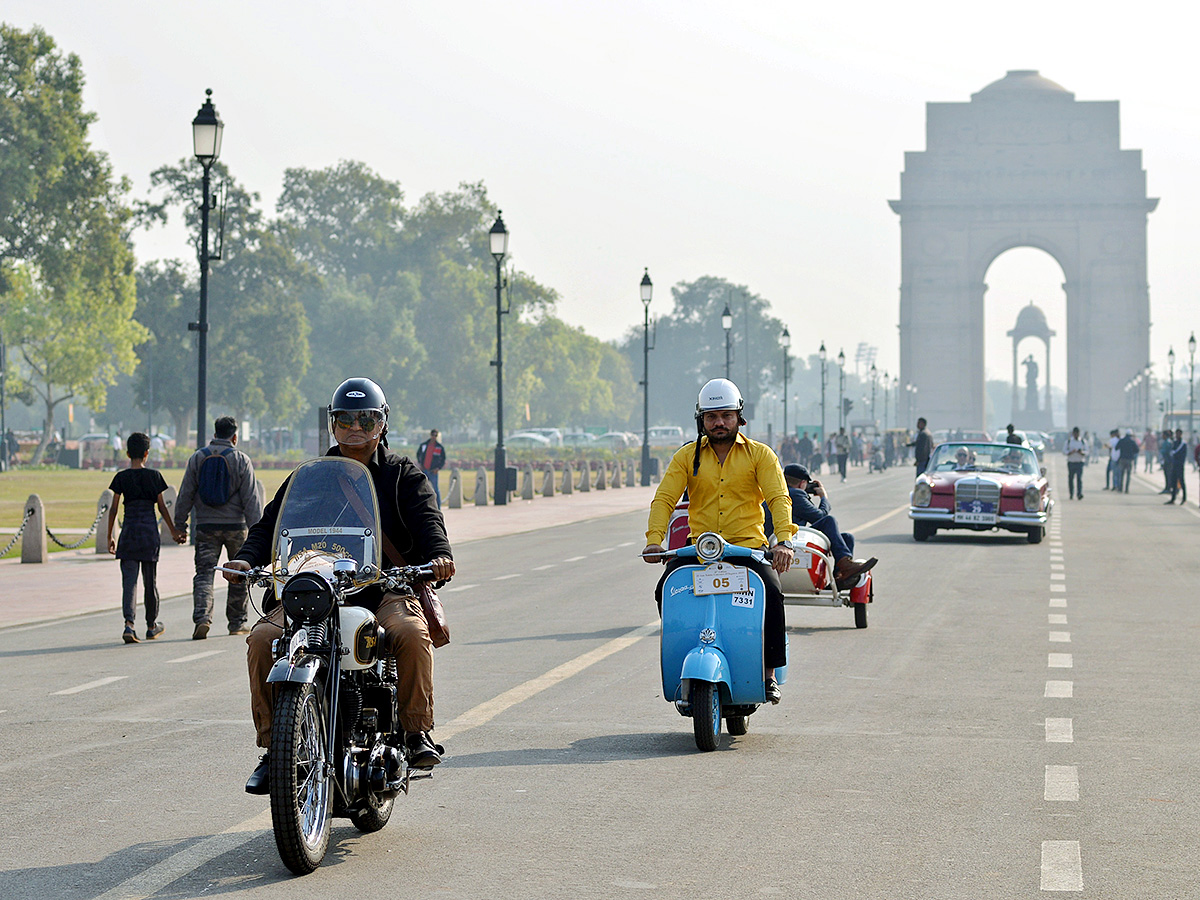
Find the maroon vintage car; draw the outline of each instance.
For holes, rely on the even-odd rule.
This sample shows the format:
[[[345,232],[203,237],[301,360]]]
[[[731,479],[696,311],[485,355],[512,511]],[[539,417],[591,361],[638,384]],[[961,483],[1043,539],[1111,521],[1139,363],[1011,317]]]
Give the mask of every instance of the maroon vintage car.
[[[1045,535],[1045,526],[1054,504],[1046,477],[1033,450],[1025,446],[995,443],[949,441],[936,447],[924,474],[917,477],[911,496],[910,511],[914,540],[925,541],[940,529],[964,529],[978,531],[1006,530],[1026,534],[1030,543],[1039,543]]]

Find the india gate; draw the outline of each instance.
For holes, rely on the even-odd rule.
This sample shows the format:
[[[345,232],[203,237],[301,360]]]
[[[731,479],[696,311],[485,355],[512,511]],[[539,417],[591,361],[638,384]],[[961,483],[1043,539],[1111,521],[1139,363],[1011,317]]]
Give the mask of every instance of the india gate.
[[[926,150],[906,153],[899,200],[889,202],[901,224],[900,346],[901,382],[917,387],[915,414],[926,416],[932,429],[985,427],[984,324],[987,269],[1000,254],[1017,247],[1039,248],[1055,259],[1065,275],[1066,316],[1067,420],[1054,425],[1108,431],[1125,417],[1124,385],[1149,359],[1149,297],[1147,279],[1147,220],[1158,200],[1148,197],[1140,150],[1120,149],[1118,101],[1076,101],[1074,94],[1032,70],[1015,70],[972,95],[969,102],[927,103]]]

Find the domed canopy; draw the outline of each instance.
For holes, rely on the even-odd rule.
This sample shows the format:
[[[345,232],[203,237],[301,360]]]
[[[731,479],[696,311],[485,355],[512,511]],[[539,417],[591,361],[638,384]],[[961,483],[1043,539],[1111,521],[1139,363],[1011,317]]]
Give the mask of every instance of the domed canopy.
[[[1060,85],[1040,75],[1037,70],[1011,70],[1006,73],[1005,77],[991,83],[972,95],[972,100],[1021,100],[1032,99],[1073,100],[1075,96]]]
[[[1046,340],[1056,334],[1048,325],[1046,318],[1042,310],[1031,302],[1020,310],[1014,329],[1007,332],[1007,336],[1012,337],[1018,340],[1031,336]]]

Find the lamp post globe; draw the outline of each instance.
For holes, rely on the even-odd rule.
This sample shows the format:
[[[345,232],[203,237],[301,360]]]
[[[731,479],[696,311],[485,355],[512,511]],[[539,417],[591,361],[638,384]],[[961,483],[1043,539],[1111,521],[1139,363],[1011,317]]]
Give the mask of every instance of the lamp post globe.
[[[650,450],[648,440],[648,355],[651,348],[649,340],[649,308],[653,293],[653,284],[646,267],[640,285],[640,298],[644,308],[644,368],[642,384],[643,390],[643,435],[641,459],[641,472],[640,483],[645,488],[651,484],[650,459]]]
[[[192,122],[194,156],[201,163],[202,170],[201,235],[199,252],[200,274],[200,292],[198,321],[188,323],[188,330],[196,331],[198,336],[197,431],[197,449],[207,445],[206,410],[207,341],[208,323],[208,272],[211,259],[208,240],[209,228],[209,213],[213,206],[211,191],[211,170],[221,151],[224,126],[212,102],[212,90],[207,88],[205,100]]]
[[[496,356],[492,363],[496,369],[497,419],[497,441],[494,453],[494,501],[496,505],[506,505],[508,492],[508,477],[504,439],[502,351],[502,318],[505,312],[502,302],[502,292],[503,288],[502,267],[508,252],[509,232],[502,218],[502,212],[498,210],[497,218],[489,232],[489,250],[495,261],[496,329]]]

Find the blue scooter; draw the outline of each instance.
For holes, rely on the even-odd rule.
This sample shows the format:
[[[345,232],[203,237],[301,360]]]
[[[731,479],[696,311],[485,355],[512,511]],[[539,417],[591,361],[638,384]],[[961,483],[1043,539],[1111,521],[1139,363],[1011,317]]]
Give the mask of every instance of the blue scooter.
[[[749,568],[724,561],[736,558],[750,558],[760,562],[767,560],[766,553],[726,543],[717,533],[707,532],[693,544],[660,555],[664,557],[694,558],[696,565],[683,565],[671,572],[663,584],[661,662],[664,696],[683,716],[692,717],[696,743],[700,750],[711,751],[719,747],[722,717],[731,735],[745,735],[748,717],[766,700],[763,643],[766,592],[762,577]],[[786,682],[787,666],[776,668],[776,680],[780,685]]]

